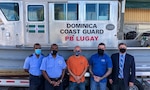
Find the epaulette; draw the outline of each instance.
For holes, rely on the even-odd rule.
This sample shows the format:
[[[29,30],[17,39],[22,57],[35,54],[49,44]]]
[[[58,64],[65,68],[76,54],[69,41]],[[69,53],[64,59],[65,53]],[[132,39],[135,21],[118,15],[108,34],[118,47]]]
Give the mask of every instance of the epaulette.
[[[42,56],[46,56],[42,53],[41,54]]]
[[[44,57],[48,57],[50,55],[48,54]]]
[[[28,56],[31,57],[34,55],[32,54],[30,55]]]

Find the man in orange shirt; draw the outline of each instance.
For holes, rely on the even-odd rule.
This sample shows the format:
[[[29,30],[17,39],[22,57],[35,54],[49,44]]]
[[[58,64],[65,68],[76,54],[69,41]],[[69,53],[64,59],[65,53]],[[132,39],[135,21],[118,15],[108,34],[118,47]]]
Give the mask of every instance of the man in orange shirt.
[[[77,86],[79,89],[80,90],[85,90],[85,78],[84,76],[86,72],[89,65],[88,66],[88,62],[87,59],[83,56],[81,54],[81,50],[80,46],[76,46],[74,49],[74,52],[75,54],[69,57],[68,61],[67,59],[67,63],[68,71],[70,75],[69,82],[70,80],[69,85],[69,90],[75,90]]]

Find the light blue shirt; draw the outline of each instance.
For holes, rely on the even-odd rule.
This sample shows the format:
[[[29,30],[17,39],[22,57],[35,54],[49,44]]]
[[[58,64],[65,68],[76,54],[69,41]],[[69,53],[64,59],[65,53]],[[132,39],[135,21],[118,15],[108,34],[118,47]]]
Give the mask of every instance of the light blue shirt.
[[[46,71],[50,79],[51,78],[59,78],[62,74],[63,69],[67,68],[66,67],[66,65],[65,61],[63,57],[57,54],[55,58],[50,54],[48,56],[43,59],[40,69]]]
[[[40,69],[41,64],[44,57],[45,56],[41,54],[38,59],[35,54],[34,52],[33,54],[26,58],[24,64],[23,68],[26,69],[28,69],[30,74],[37,76],[40,76],[42,73]]]
[[[119,73],[118,77],[120,78],[124,78],[123,72],[125,59],[125,54],[120,54],[119,57]]]

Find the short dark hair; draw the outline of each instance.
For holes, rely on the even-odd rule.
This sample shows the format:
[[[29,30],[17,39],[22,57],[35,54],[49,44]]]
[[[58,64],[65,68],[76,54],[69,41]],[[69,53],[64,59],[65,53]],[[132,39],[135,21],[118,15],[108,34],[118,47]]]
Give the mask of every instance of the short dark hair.
[[[54,43],[54,44],[51,45],[51,49],[52,47],[53,46],[57,46],[58,48],[58,45]]]
[[[36,45],[41,46],[39,43],[35,43],[34,45],[34,49]]]
[[[127,45],[124,43],[119,43],[118,47],[122,45],[126,45],[125,46]]]
[[[100,45],[104,45],[105,47],[105,44],[103,43],[99,43],[98,47]]]

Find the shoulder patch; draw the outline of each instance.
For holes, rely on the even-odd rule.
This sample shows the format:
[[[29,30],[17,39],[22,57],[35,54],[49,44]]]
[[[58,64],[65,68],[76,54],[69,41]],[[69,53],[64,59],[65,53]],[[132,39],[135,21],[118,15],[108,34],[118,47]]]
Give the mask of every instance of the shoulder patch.
[[[30,55],[28,56],[31,57],[34,55],[32,54]]]

